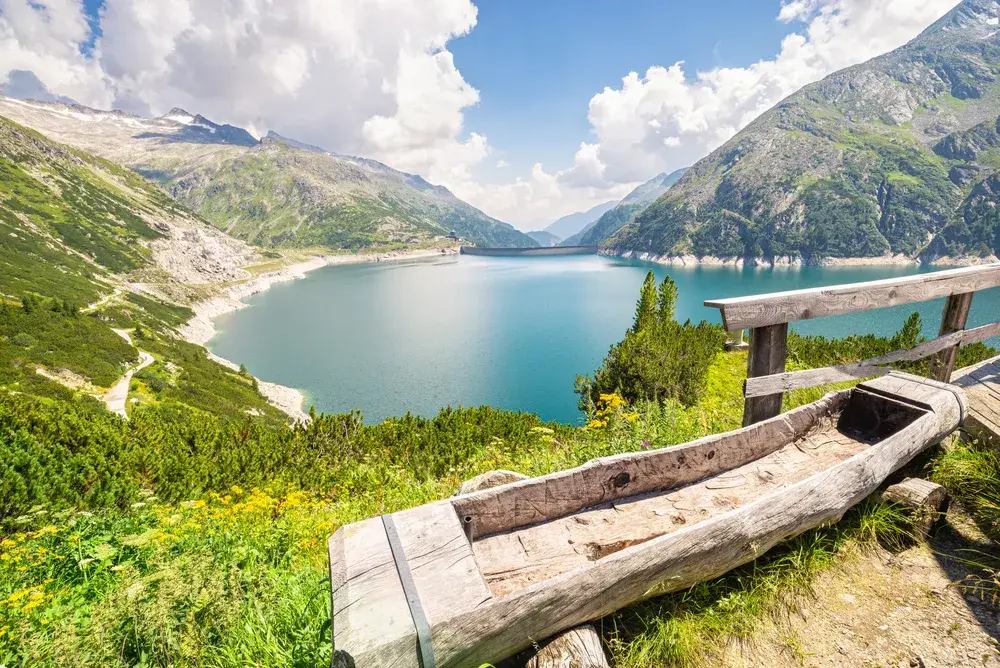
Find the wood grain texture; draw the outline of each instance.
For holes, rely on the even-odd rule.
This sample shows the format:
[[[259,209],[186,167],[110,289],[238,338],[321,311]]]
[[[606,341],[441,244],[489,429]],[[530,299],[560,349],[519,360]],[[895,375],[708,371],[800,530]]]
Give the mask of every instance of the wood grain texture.
[[[890,486],[882,493],[883,500],[902,504],[909,509],[910,517],[916,539],[928,535],[940,518],[946,504],[948,496],[947,491],[943,486],[920,478],[907,478],[901,482]]]
[[[459,517],[474,517],[475,538],[556,519],[586,508],[627,497],[668,489],[703,479],[763,457],[802,435],[817,424],[824,416],[841,409],[848,393],[831,393],[816,402],[791,411],[776,419],[731,432],[707,437],[688,443],[652,451],[628,453],[595,459],[580,467],[455,498],[451,501]]]
[[[780,541],[814,527],[839,519],[847,509],[875,490],[887,476],[955,428],[966,408],[961,391],[934,381],[894,374],[860,385],[858,390],[828,395],[825,414],[833,401],[842,409],[848,396],[852,404],[889,398],[915,414],[904,428],[886,431],[888,435],[845,460],[742,505],[637,545],[629,546],[553,578],[526,586],[502,597],[487,593],[481,575],[464,572],[471,546],[459,549],[455,542],[461,531],[456,506],[492,493],[511,500],[519,489],[545,490],[545,478],[571,479],[559,473],[428,505],[412,518],[421,525],[410,532],[405,546],[433,631],[435,657],[439,668],[474,668],[485,662],[496,663],[544,639],[599,618],[636,601],[686,587],[721,574],[760,555]],[[799,435],[815,421],[817,409],[812,406],[724,436],[713,443],[735,443],[749,452],[773,451],[774,444],[761,439],[786,433]],[[338,651],[349,652],[357,668],[418,668],[415,646],[406,648],[389,636],[380,654],[369,651],[356,655],[353,645],[337,646]],[[621,473],[658,461],[640,453],[608,459],[605,468],[591,467],[598,487]],[[366,606],[366,611],[343,612],[335,602],[335,620],[347,615],[352,624],[368,618],[378,629],[357,635],[364,639],[382,632],[381,609],[372,609],[373,599],[339,599],[339,605]],[[354,554],[364,565],[333,566],[332,571],[346,570],[358,575],[347,579],[361,595],[365,593],[357,580],[364,568],[378,567],[381,561]],[[690,463],[704,467],[706,453],[703,441],[672,448],[675,465],[677,453],[699,454]],[[493,508],[513,522],[523,518],[494,497],[498,505],[483,504],[484,511]],[[661,481],[640,479],[644,485],[654,487],[678,473],[672,465],[660,469]],[[552,497],[552,508],[578,506],[581,498]],[[747,453],[742,453],[715,473],[733,468]],[[335,638],[356,637],[351,632],[335,630]],[[398,527],[405,526],[405,512],[396,514]],[[469,591],[467,598],[448,590],[453,588]],[[720,447],[710,461],[727,455]],[[597,497],[620,492],[599,489]],[[333,580],[343,590],[343,574]],[[340,558],[332,546],[331,559]],[[543,504],[538,515],[548,514]]]
[[[725,329],[754,328],[826,316],[886,307],[928,300],[1000,286],[1000,263],[976,267],[969,267],[914,276],[753,296],[705,301],[706,306],[721,309]]]
[[[526,662],[526,668],[610,668],[600,636],[592,625],[584,625],[572,629],[543,644],[537,654]]]
[[[335,652],[333,668],[349,667],[353,662],[359,665],[392,665],[375,663],[385,656],[416,656],[417,646],[416,633],[392,555],[381,518],[377,517],[340,528],[329,540],[332,601],[332,624],[334,648],[350,648],[350,659]],[[409,665],[398,661],[395,665],[402,666]]]
[[[780,323],[773,325],[751,329],[747,370],[747,381],[754,378],[784,373],[787,355],[787,341],[788,323]],[[744,389],[745,399],[743,421],[744,427],[775,417],[781,412],[782,393],[769,393],[768,395],[746,396],[746,385]]]
[[[995,446],[1000,446],[1000,356],[998,356],[956,371],[953,375],[952,383],[963,388],[969,403],[969,411],[965,421],[964,427],[971,435]]]
[[[964,329],[971,306],[974,292],[967,292],[949,296],[946,301],[942,316],[942,321],[939,334],[944,336]],[[931,362],[930,377],[940,381],[946,382],[950,380],[956,359],[958,348],[957,344],[939,352]]]
[[[481,572],[494,596],[503,596],[535,583],[550,579],[626,548],[669,534],[727,512],[826,469],[864,450],[868,444],[837,430],[835,421],[826,418],[805,434],[767,455],[700,481],[666,491],[639,495],[588,508],[557,519],[481,538],[473,546]]]
[[[1000,335],[1000,321],[967,330],[954,332],[929,341],[923,342],[912,348],[892,352],[885,355],[855,363],[849,364],[790,372],[747,379],[745,387],[746,396],[759,396],[857,379],[880,376],[890,373],[893,369],[882,366],[904,361],[915,361],[956,346],[964,346]]]

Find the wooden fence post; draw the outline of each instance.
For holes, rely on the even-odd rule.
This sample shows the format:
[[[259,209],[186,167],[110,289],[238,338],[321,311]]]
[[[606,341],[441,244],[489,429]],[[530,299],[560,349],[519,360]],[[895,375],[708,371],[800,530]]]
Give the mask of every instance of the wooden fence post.
[[[748,378],[784,373],[787,353],[787,341],[788,323],[780,323],[774,325],[752,328],[750,332],[750,348],[748,358],[747,374]],[[783,393],[776,393],[768,396],[746,397],[743,419],[743,427],[780,415]]]
[[[952,295],[947,298],[943,312],[940,335],[946,335],[964,329],[970,309],[974,292],[968,292]],[[931,359],[930,377],[936,380],[949,383],[957,356],[958,346],[956,345],[940,352]]]

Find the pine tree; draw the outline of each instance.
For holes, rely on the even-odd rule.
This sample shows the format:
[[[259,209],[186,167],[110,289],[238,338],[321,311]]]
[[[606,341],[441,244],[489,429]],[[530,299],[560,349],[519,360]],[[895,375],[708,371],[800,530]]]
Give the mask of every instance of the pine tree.
[[[674,318],[676,309],[676,302],[678,295],[678,290],[675,283],[669,276],[666,276],[660,286],[659,291],[657,309],[657,316],[658,322],[662,325],[666,324]]]
[[[632,331],[639,332],[647,329],[655,323],[657,312],[657,289],[655,277],[651,269],[644,280],[639,299],[637,303],[635,317]]]

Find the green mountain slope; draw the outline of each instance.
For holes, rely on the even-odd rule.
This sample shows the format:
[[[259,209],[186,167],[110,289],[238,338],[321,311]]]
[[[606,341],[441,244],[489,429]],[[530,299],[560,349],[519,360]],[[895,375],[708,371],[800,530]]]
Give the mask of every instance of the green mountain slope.
[[[669,256],[691,255],[770,261],[783,258],[817,262],[826,258],[904,256],[932,262],[946,256],[975,260],[997,256],[1000,245],[992,209],[998,162],[996,124],[1000,108],[1000,39],[997,35],[1000,7],[991,0],[966,0],[910,43],[888,54],[834,74],[791,95],[696,165],[672,188],[606,243],[608,249],[621,253]]]
[[[585,229],[575,238],[568,239],[564,245],[597,245],[607,240],[625,225],[632,221],[634,217],[674,185],[681,177],[686,170],[680,169],[669,173],[661,173],[649,181],[639,186],[614,207]]]
[[[433,185],[418,176],[397,171],[377,161],[334,154],[272,133],[259,142],[245,131],[175,109],[161,118],[146,118],[118,112],[104,112],[73,105],[21,101],[0,97],[0,112],[55,139],[96,154],[130,168],[162,185],[180,202],[235,237],[261,246],[358,248],[419,243],[443,237],[454,231],[465,240],[483,246],[534,247],[537,243],[508,224],[492,218],[454,196],[448,189]]]
[[[52,142],[39,133],[0,117],[0,392],[89,403],[105,394],[139,358],[139,349],[152,355],[155,362],[132,379],[133,404],[174,410],[181,407],[223,416],[250,410],[274,424],[287,419],[260,394],[251,378],[234,372],[208,358],[204,349],[179,340],[173,330],[193,315],[190,309],[160,297],[130,291],[140,286],[196,297],[209,285],[249,275],[231,264],[256,257],[245,245],[228,239],[172,200],[164,192],[135,173],[84,152]],[[131,331],[134,345],[115,330]]]

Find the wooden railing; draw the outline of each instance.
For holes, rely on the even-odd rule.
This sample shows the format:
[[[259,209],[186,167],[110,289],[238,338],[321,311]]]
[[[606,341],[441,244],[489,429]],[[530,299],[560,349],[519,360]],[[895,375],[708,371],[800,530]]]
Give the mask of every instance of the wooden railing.
[[[750,329],[750,336],[743,422],[744,427],[780,414],[783,393],[791,390],[886,374],[891,370],[884,365],[904,361],[913,361],[933,356],[930,372],[932,379],[950,381],[958,347],[1000,335],[1000,322],[965,330],[974,292],[1000,286],[1000,263],[906,277],[727,299],[705,301],[706,306],[720,309],[725,328],[732,332]],[[947,296],[939,337],[910,348],[852,364],[790,372],[785,371],[788,326],[790,322],[932,300]]]

